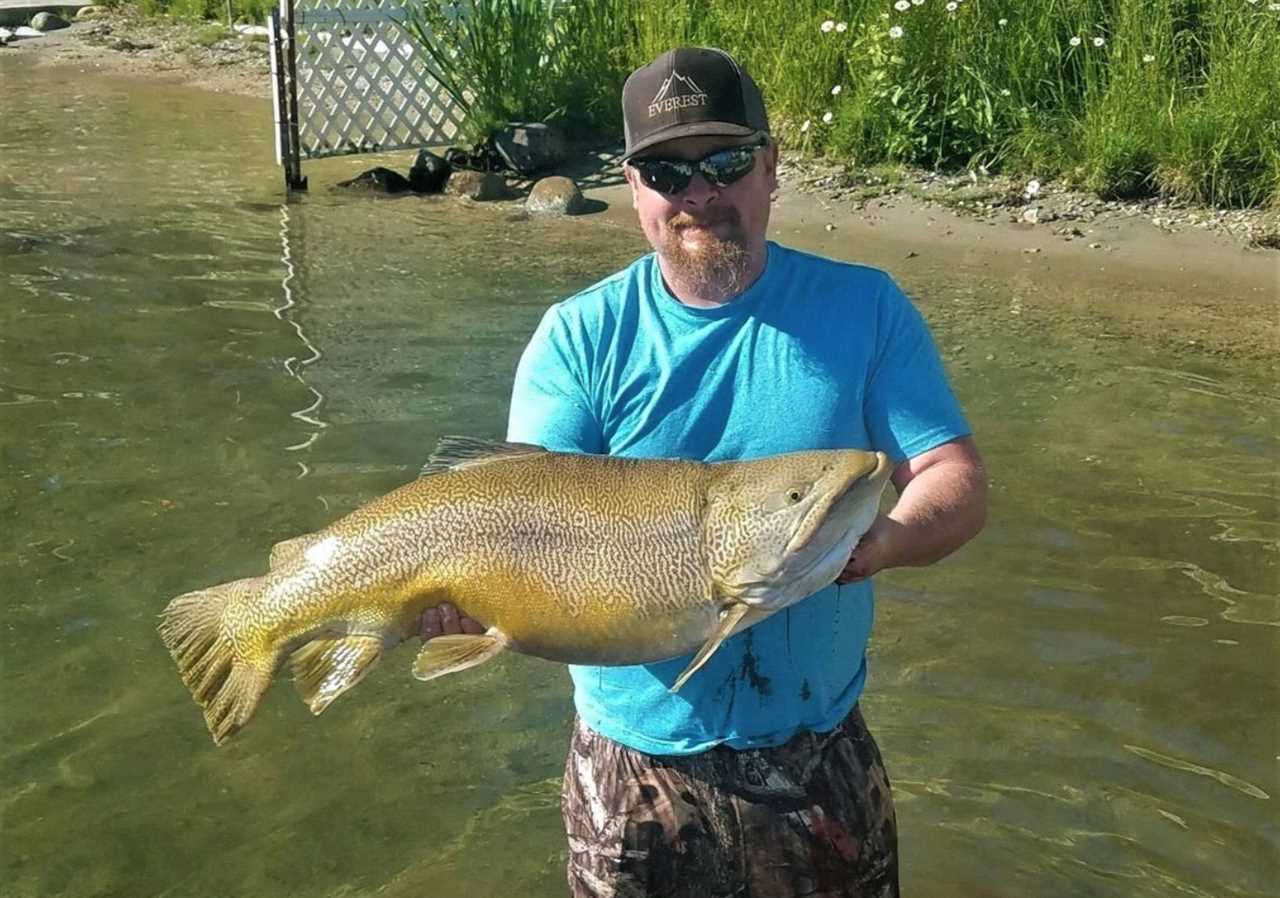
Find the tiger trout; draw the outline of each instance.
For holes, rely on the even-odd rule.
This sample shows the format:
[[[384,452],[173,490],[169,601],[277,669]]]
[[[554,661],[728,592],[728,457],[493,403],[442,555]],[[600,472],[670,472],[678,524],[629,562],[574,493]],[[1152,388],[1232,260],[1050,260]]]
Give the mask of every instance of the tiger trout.
[[[182,594],[163,610],[158,630],[218,745],[247,724],[278,669],[288,658],[297,690],[315,715],[360,681],[385,652],[417,633],[423,611],[446,601],[488,629],[481,635],[445,635],[424,643],[412,671],[421,681],[470,668],[508,650],[564,663],[625,666],[695,654],[671,688],[674,692],[731,636],[833,582],[874,518],[892,467],[884,454],[850,450],[808,451],[738,462],[647,460],[551,452],[535,446],[454,437],[443,440],[418,479],[366,504],[323,529],[273,546],[266,574]]]

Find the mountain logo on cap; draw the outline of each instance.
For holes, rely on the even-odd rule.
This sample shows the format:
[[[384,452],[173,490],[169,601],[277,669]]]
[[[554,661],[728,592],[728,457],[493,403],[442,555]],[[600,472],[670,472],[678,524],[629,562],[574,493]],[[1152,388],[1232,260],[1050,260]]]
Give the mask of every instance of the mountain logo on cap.
[[[709,97],[692,79],[681,74],[673,69],[672,73],[662,84],[648,107],[648,114],[650,118],[684,108],[707,106]]]

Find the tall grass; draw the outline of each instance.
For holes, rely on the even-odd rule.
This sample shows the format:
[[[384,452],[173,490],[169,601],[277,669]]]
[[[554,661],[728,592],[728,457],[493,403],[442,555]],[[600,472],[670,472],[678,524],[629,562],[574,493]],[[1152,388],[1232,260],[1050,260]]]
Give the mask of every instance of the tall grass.
[[[452,7],[466,10],[470,21],[442,37],[450,68],[459,95],[471,106],[477,132],[509,119],[559,121],[571,130],[620,136],[619,88],[629,71],[675,45],[714,45],[735,54],[765,91],[774,131],[787,146],[861,164],[896,162],[947,168],[977,167],[1046,177],[1059,176],[1110,197],[1162,192],[1216,205],[1280,204],[1280,2],[1274,0],[705,0],[408,0],[427,20]],[[194,14],[221,16],[225,0],[141,0]],[[265,9],[269,0],[232,0],[236,12]]]
[[[550,0],[465,0],[443,4],[437,0],[404,0],[408,29],[445,90],[467,113],[465,128],[469,138],[478,140],[506,122],[516,120],[557,121],[569,131],[614,131],[621,125],[617,99],[629,60],[624,51],[632,41],[617,39],[633,25],[628,8],[615,0],[576,0],[570,4]]]
[[[1280,3],[1256,0],[830,0],[721,0],[705,15],[687,15],[696,4],[631,5],[645,37],[639,57],[681,42],[720,46],[738,55],[765,89],[776,131],[789,143],[839,159],[869,164],[888,161],[948,168],[976,166],[1066,178],[1106,196],[1131,197],[1161,191],[1200,201],[1226,205],[1280,204]]]

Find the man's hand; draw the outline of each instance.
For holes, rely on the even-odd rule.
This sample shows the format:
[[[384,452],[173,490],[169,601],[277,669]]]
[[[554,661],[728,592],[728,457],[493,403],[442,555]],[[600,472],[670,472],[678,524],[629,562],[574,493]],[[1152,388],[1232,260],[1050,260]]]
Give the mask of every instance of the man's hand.
[[[984,467],[972,439],[965,437],[941,445],[905,461],[893,472],[892,481],[899,494],[898,501],[888,514],[878,516],[860,542],[835,582],[842,584],[860,580],[891,567],[927,565],[941,559],[965,543],[980,531],[985,520],[987,484]]]
[[[880,514],[860,540],[843,570],[837,577],[835,582],[842,585],[864,579],[873,575],[887,566],[888,559],[893,557],[892,542],[904,528],[886,515]]]
[[[460,614],[456,607],[449,602],[425,610],[422,616],[419,634],[424,642],[437,636],[466,634],[471,635],[479,635],[486,632],[486,628],[472,619]]]

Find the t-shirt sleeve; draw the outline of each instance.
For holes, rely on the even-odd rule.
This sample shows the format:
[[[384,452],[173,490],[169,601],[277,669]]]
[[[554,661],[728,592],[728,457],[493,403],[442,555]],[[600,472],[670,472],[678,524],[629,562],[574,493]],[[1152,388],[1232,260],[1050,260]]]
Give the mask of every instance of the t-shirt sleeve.
[[[601,454],[604,450],[602,433],[581,373],[587,368],[581,341],[577,341],[557,308],[553,306],[545,315],[525,349],[516,369],[509,413],[507,438],[511,441],[533,443],[555,451]]]
[[[874,448],[886,452],[896,464],[944,443],[971,433],[970,428],[948,381],[937,347],[921,314],[889,277],[885,276],[877,303],[877,342],[864,403],[865,423]]]

